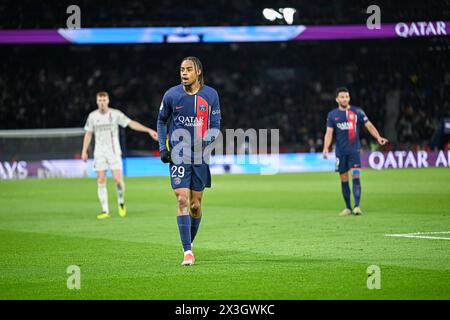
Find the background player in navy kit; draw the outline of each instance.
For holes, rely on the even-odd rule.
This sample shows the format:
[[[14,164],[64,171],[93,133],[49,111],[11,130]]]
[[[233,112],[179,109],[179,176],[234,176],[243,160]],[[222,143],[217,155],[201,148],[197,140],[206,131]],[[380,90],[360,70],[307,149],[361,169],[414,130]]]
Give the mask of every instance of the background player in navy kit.
[[[201,203],[204,187],[211,187],[211,177],[208,164],[201,158],[200,163],[194,162],[194,153],[181,155],[175,152],[180,143],[189,150],[194,150],[194,144],[201,142],[201,149],[214,141],[217,136],[221,119],[219,98],[216,90],[208,86],[204,85],[202,64],[197,57],[187,57],[182,60],[180,67],[181,84],[170,88],[164,95],[159,112],[157,124],[159,147],[161,154],[161,160],[165,163],[170,163],[170,173],[171,185],[174,190],[178,205],[177,214],[177,221],[184,254],[182,265],[192,265],[195,260],[192,250],[192,243],[198,231],[202,215]],[[176,133],[184,130],[190,134],[190,141],[175,139]],[[175,161],[175,157],[183,161]]]
[[[350,97],[348,89],[339,87],[336,91],[336,100],[338,107],[329,112],[327,116],[327,128],[324,140],[323,154],[325,159],[327,157],[334,133],[336,141],[336,170],[340,175],[342,193],[347,207],[338,215],[343,216],[353,214],[358,215],[362,214],[359,204],[361,195],[360,170],[361,170],[359,133],[361,124],[365,125],[369,132],[377,141],[380,145],[384,145],[389,141],[385,138],[381,137],[378,131],[368,118],[362,109],[354,106],[350,106]],[[355,204],[353,211],[351,209],[351,201],[348,172],[351,171],[353,181],[352,186]]]

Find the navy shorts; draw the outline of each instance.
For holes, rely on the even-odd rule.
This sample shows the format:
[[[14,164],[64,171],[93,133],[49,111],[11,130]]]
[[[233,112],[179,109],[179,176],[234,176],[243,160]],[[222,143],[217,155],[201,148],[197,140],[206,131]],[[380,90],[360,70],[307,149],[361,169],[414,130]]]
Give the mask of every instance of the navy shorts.
[[[171,163],[169,167],[170,169],[170,173],[171,185],[173,189],[184,188],[188,188],[195,191],[203,191],[207,187],[211,187],[211,176],[210,172],[209,165],[205,164],[184,164],[176,165]]]
[[[336,156],[336,172],[342,173],[346,173],[347,172],[351,169],[357,168],[361,168],[360,152],[350,154],[346,155]]]

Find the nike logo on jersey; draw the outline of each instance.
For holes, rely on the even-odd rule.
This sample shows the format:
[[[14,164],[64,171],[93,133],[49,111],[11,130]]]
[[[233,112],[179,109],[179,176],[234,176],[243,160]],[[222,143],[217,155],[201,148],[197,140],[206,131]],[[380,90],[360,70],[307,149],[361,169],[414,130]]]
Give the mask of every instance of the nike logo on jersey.
[[[176,106],[175,109],[178,110],[184,108],[184,106]]]

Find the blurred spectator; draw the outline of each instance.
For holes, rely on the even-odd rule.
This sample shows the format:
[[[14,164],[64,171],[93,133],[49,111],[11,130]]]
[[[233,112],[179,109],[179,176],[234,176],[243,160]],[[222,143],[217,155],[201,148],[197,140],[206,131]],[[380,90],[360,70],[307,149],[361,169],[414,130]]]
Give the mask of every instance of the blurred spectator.
[[[159,107],[164,91],[179,83],[178,65],[183,56],[197,55],[204,64],[206,83],[218,89],[221,101],[223,119],[221,128],[279,128],[281,149],[291,152],[305,152],[320,151],[327,113],[336,106],[334,92],[337,86],[346,86],[350,89],[352,104],[362,107],[375,125],[383,132],[386,119],[386,93],[393,89],[401,91],[399,105],[404,107],[397,120],[399,143],[398,148],[425,148],[449,105],[450,97],[449,73],[450,67],[450,40],[445,38],[428,39],[372,41],[213,44],[145,45],[51,46],[3,46],[0,55],[2,62],[0,69],[0,125],[2,129],[17,128],[82,127],[90,110],[95,108],[95,92],[107,90],[111,96],[111,106],[121,109],[131,117],[154,128]],[[156,150],[157,145],[128,130],[126,141],[129,150]],[[362,147],[367,150],[373,140],[364,129]]]
[[[327,0],[304,0],[300,1],[290,0],[218,0],[212,1],[192,0],[187,3],[173,0],[154,0],[150,1],[136,0],[125,1],[121,0],[79,0],[75,2],[71,0],[45,1],[26,0],[1,0],[0,5],[0,28],[7,29],[48,28],[66,28],[66,10],[69,5],[76,4],[80,7],[82,16],[82,27],[121,27],[154,26],[237,25],[270,25],[284,23],[279,21],[270,22],[262,16],[262,10],[267,7],[272,8],[293,7],[298,11],[294,16],[294,24],[316,25],[321,24],[360,24],[366,21],[368,16],[366,12],[368,6],[374,4],[372,0],[338,0],[331,2]],[[382,8],[382,18],[384,22],[445,20],[450,14],[450,0],[431,1],[411,0],[407,2],[395,0],[379,0],[375,3]]]

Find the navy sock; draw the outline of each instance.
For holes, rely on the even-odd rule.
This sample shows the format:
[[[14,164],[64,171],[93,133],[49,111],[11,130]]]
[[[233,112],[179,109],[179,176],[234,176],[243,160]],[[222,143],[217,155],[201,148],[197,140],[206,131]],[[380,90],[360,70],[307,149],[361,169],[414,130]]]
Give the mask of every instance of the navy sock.
[[[193,242],[197,233],[201,221],[201,217],[197,218],[195,218],[191,216],[191,241]]]
[[[189,215],[184,215],[180,216],[177,216],[177,222],[179,230],[181,240],[183,248],[184,251],[191,250],[191,220]]]
[[[360,179],[358,178],[354,179],[353,180],[353,192],[355,203],[355,207],[358,207],[360,202],[361,192],[361,186]]]
[[[342,182],[341,180],[341,184],[342,194],[344,198],[346,205],[348,209],[351,209],[350,195],[350,191],[349,182]]]

